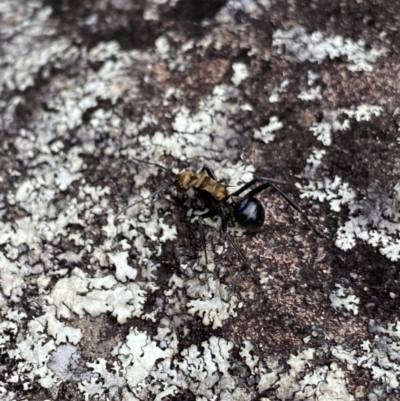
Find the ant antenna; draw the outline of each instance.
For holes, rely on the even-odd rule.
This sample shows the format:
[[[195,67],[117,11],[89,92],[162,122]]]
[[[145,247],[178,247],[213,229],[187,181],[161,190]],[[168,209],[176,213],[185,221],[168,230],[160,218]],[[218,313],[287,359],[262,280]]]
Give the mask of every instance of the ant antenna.
[[[149,195],[147,198],[144,198],[131,204],[127,206],[119,212],[117,214],[114,219],[114,224],[115,224],[118,218],[133,206],[146,200],[154,197],[158,194],[163,191],[169,186],[172,184],[167,184]],[[146,164],[155,166],[171,174],[173,174],[172,170],[160,164],[153,162],[151,162],[136,158],[131,156],[131,160],[132,159],[138,162]]]
[[[119,212],[117,214],[114,219],[114,226],[119,216],[123,214],[132,207],[139,203],[140,203],[148,199],[150,199],[166,189],[167,187],[171,185],[172,184],[167,184],[149,195],[148,197],[144,198],[130,204],[123,209]]]
[[[131,156],[130,158],[141,163],[142,163],[155,166],[167,172],[172,173],[172,170],[160,164],[153,162],[151,162],[139,159]]]

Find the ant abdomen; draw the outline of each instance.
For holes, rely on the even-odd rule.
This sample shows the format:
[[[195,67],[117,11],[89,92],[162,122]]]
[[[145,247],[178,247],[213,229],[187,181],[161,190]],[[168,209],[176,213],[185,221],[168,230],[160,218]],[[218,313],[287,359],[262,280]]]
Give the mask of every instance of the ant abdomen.
[[[265,217],[265,211],[263,206],[260,201],[256,198],[252,197],[248,197],[241,200],[234,205],[234,216],[237,222],[242,226],[246,228],[253,229],[260,227],[264,223]]]

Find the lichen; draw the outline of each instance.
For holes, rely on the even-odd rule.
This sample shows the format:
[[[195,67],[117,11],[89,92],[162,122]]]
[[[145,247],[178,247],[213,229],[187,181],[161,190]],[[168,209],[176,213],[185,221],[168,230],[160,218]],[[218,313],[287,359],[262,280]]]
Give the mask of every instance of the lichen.
[[[394,321],[384,328],[372,320],[368,328],[360,317],[362,308],[358,285],[349,284],[343,276],[334,290],[328,268],[318,292],[325,296],[324,313],[344,320],[353,319],[366,339],[340,343],[333,327],[310,327],[303,322],[300,330],[313,345],[298,345],[298,333],[283,319],[274,333],[265,316],[275,316],[269,305],[285,305],[285,315],[301,322],[303,309],[293,311],[290,296],[306,287],[303,281],[275,299],[264,297],[272,287],[269,263],[261,266],[266,293],[243,281],[243,291],[230,285],[240,275],[227,276],[226,244],[219,241],[220,220],[205,220],[208,265],[198,237],[197,222],[201,211],[195,195],[176,195],[171,181],[180,168],[196,170],[206,164],[231,191],[256,175],[254,163],[266,155],[267,147],[283,158],[294,153],[285,152],[287,132],[302,125],[308,138],[306,164],[297,186],[303,199],[328,203],[331,214],[340,212],[336,242],[341,256],[359,242],[373,246],[391,262],[400,260],[399,183],[393,183],[391,193],[376,190],[363,194],[327,165],[329,152],[359,121],[369,126],[395,107],[382,107],[379,99],[361,100],[345,107],[329,100],[329,82],[316,64],[307,73],[307,85],[297,85],[286,66],[296,63],[346,63],[352,77],[370,74],[386,50],[376,45],[383,35],[367,43],[316,32],[307,34],[303,27],[276,31],[266,45],[251,29],[255,20],[265,21],[265,11],[280,6],[269,0],[248,1],[228,0],[213,17],[203,18],[195,35],[176,28],[175,2],[149,1],[132,11],[129,2],[113,1],[107,7],[107,19],[99,12],[100,3],[87,10],[83,21],[78,11],[73,22],[63,14],[68,2],[53,10],[39,1],[5,0],[0,3],[2,54],[0,65],[1,163],[0,186],[0,349],[5,361],[0,367],[0,399],[24,399],[38,390],[55,399],[62,397],[61,390],[67,387],[74,397],[137,400],[193,397],[199,401],[214,400],[245,401],[262,397],[315,400],[354,399],[350,381],[356,369],[372,377],[369,396],[377,394],[383,399],[399,387],[399,323]],[[286,231],[281,235],[273,232],[269,243],[255,242],[260,252],[284,248],[295,274],[305,266],[284,241],[292,235]],[[252,321],[243,306],[249,299],[263,306]],[[117,29],[95,30],[114,19],[114,7],[120,11]],[[320,279],[321,239],[317,239],[314,271]],[[283,288],[287,288],[282,268],[282,255],[273,253]],[[149,44],[128,42],[140,34],[148,35]],[[279,65],[279,75],[265,76],[262,70]],[[244,229],[232,224],[228,230],[232,236],[244,234]],[[319,123],[309,116],[324,104]],[[135,205],[116,219],[117,213],[133,201]],[[298,103],[308,118],[299,123]],[[245,333],[239,329],[243,321],[250,327]],[[283,354],[282,346],[289,337],[290,345]],[[324,337],[317,337],[318,330],[326,331]],[[243,147],[252,150],[242,157]],[[125,14],[133,17],[126,25]]]
[[[301,62],[313,62],[322,63],[326,58],[333,59],[341,57],[346,57],[349,63],[348,69],[353,72],[369,72],[373,71],[373,63],[381,56],[386,53],[387,49],[374,47],[367,49],[366,42],[362,40],[355,42],[349,38],[344,38],[340,35],[330,37],[326,37],[322,32],[316,31],[308,35],[304,27],[298,26],[286,31],[278,29],[273,35],[273,45],[278,47],[280,53],[287,57],[290,60]]]

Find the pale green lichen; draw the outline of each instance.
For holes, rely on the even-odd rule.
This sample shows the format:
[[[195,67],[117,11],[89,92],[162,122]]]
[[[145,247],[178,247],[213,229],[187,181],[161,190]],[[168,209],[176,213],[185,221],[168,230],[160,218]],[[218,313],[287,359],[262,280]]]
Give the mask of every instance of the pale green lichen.
[[[179,232],[163,206],[173,196],[146,199],[152,192],[149,183],[157,180],[158,168],[131,162],[136,157],[160,163],[173,160],[188,160],[194,169],[206,163],[215,170],[217,176],[235,186],[253,179],[255,167],[237,160],[242,150],[230,145],[248,133],[268,144],[285,124],[273,115],[265,126],[241,124],[246,115],[252,121],[257,106],[243,96],[239,86],[249,78],[249,68],[241,62],[232,64],[232,84],[218,84],[191,109],[185,103],[186,95],[181,88],[169,87],[159,93],[157,108],[163,107],[172,132],[167,132],[152,110],[138,110],[138,115],[129,116],[120,111],[137,103],[142,78],[148,79],[149,66],[166,62],[168,71],[184,72],[189,60],[205,56],[210,49],[221,49],[223,36],[213,37],[215,31],[177,46],[174,33],[167,32],[156,40],[155,47],[144,50],[124,50],[117,42],[99,43],[89,49],[56,31],[50,17],[50,8],[42,8],[41,2],[5,1],[0,3],[3,58],[0,63],[0,92],[8,94],[7,102],[1,101],[0,130],[13,133],[13,168],[7,172],[15,185],[0,194],[0,271],[2,292],[0,296],[0,348],[11,363],[1,368],[0,396],[4,400],[21,399],[38,383],[56,399],[62,382],[75,383],[85,399],[108,396],[127,400],[162,399],[190,392],[200,401],[216,399],[234,401],[250,400],[265,390],[282,401],[289,398],[310,400],[353,399],[346,376],[356,365],[386,387],[373,390],[385,394],[398,387],[399,324],[393,323],[385,329],[372,322],[369,329],[377,336],[360,344],[358,353],[330,339],[319,348],[309,348],[284,358],[278,355],[262,355],[251,339],[235,344],[212,333],[203,342],[181,347],[191,336],[187,323],[194,322],[212,330],[220,328],[239,313],[240,303],[218,277],[224,267],[216,263],[210,239],[216,234],[210,229],[207,237],[210,265],[204,266],[204,257],[195,261],[180,258],[159,291],[163,245],[179,240]],[[339,229],[337,245],[344,249],[352,248],[358,239],[378,247],[380,252],[392,260],[399,259],[398,196],[385,195],[382,206],[375,198],[356,203],[357,192],[339,177],[316,176],[329,149],[314,149],[303,175],[312,180],[309,185],[298,185],[304,197],[329,202],[332,212],[350,207],[350,221]],[[385,52],[337,36],[330,38],[318,33],[307,35],[304,29],[296,28],[289,32],[279,31],[274,34],[274,44],[282,50],[285,44],[290,59],[296,61],[325,62],[329,58],[345,57],[351,71],[371,70],[375,61]],[[382,115],[383,107],[361,103],[351,108],[324,112],[322,122],[311,125],[310,130],[325,147],[333,143],[336,135],[345,135],[353,120],[367,122]],[[106,338],[114,347],[113,353],[80,362],[80,347],[92,338],[83,338],[86,319],[96,328],[105,313],[116,327],[129,324],[131,329],[126,337]],[[84,161],[93,158],[100,163],[107,157],[125,162],[133,184],[119,206],[114,203],[111,185],[104,185],[102,179],[88,183],[93,173]],[[38,107],[25,127],[14,131],[18,109],[24,105],[26,89],[33,88],[36,80],[45,80],[41,100],[46,107]],[[245,2],[230,0],[222,7],[216,18],[231,18],[238,9],[256,19],[271,5],[271,1]],[[330,301],[339,314],[358,311],[358,299],[347,285],[332,293]],[[307,90],[296,90],[301,100],[320,100],[323,94],[316,82],[319,77],[310,71],[307,76]],[[289,90],[289,79],[268,88],[269,102],[275,103]],[[115,213],[129,202],[141,201],[115,224]],[[52,69],[62,72],[66,66],[77,66],[72,74],[47,80]],[[155,328],[153,336],[135,326],[150,321]],[[247,51],[248,57],[258,56],[262,51],[258,44]],[[147,3],[147,18],[157,18],[157,12]],[[36,313],[35,317],[22,311],[27,301]],[[20,21],[12,16],[22,10],[26,13]],[[218,221],[208,221],[209,228],[220,228]],[[99,148],[99,132],[107,138]],[[232,227],[231,234],[243,233],[242,229]],[[75,376],[78,365],[83,375]],[[11,388],[23,388],[17,395]],[[188,212],[195,221],[196,213]]]
[[[353,72],[359,72],[364,71],[369,72],[373,71],[373,63],[381,56],[388,51],[384,48],[378,48],[374,47],[367,49],[366,42],[362,40],[355,42],[351,39],[338,35],[331,37],[324,36],[322,32],[316,31],[307,35],[305,28],[298,26],[287,31],[277,30],[273,35],[273,45],[278,47],[280,53],[290,60],[301,62],[314,62],[321,63],[327,59],[335,59],[341,57],[346,57],[349,63],[348,69]]]

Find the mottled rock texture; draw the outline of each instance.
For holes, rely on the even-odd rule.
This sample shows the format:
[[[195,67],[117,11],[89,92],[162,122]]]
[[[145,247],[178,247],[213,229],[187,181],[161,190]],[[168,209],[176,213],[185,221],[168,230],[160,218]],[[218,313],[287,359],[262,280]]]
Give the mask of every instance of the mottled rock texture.
[[[389,1],[171,0],[41,0],[1,0],[0,9],[0,398],[6,400],[227,400],[243,401],[326,400],[399,400],[400,348],[399,298],[400,224],[400,155],[399,22],[398,4]],[[276,185],[305,212],[315,229],[272,187],[257,195],[266,209],[266,223],[256,231],[244,230],[231,219],[228,231],[251,265],[254,275],[221,234],[219,218],[204,219],[207,265],[196,219],[205,210],[195,193],[178,194],[172,185],[174,175],[183,170],[197,170],[206,164],[231,191],[255,177],[269,177],[286,183]],[[116,219],[117,213],[132,202],[136,204]],[[150,194],[166,186],[156,197]]]

